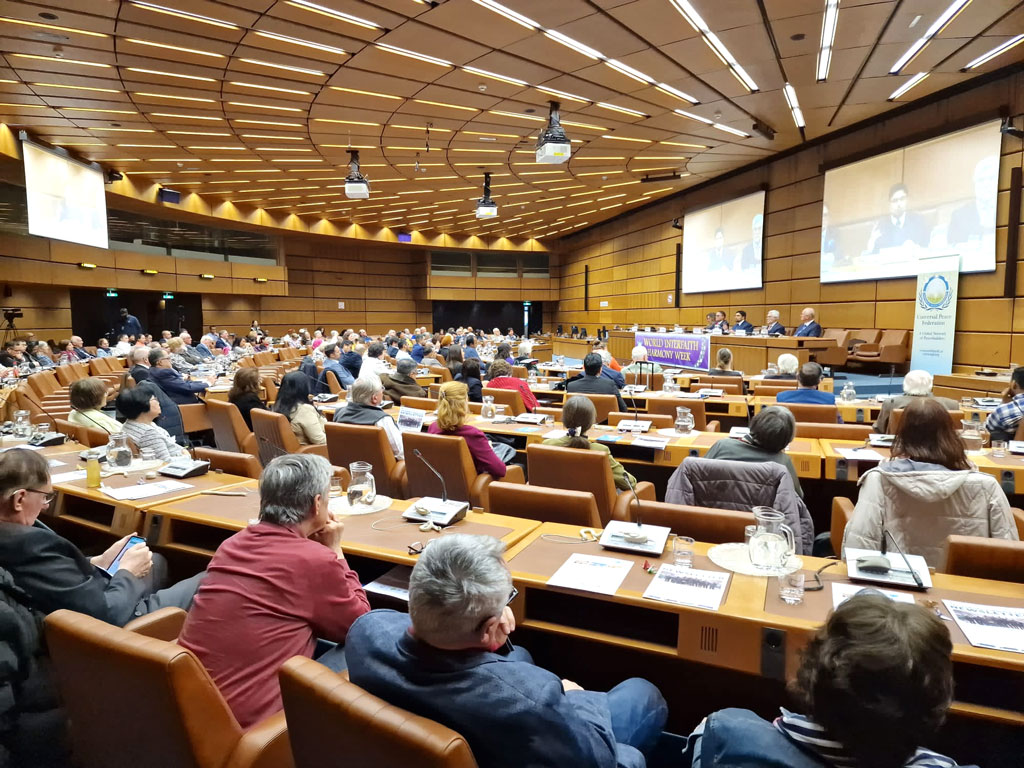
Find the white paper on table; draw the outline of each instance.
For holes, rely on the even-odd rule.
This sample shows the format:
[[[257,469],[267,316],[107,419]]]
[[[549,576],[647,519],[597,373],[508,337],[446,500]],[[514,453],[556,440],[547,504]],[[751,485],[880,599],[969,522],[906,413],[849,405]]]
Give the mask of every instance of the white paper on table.
[[[744,437],[749,435],[750,431],[749,427],[733,426],[729,432],[729,436],[733,438]]]
[[[1011,440],[1008,444],[1008,449],[1010,453],[1019,454],[1024,454],[1024,441],[1019,441]]]
[[[844,602],[860,592],[865,590],[869,590],[874,593],[879,593],[896,602],[914,603],[915,600],[912,594],[854,584],[850,584],[837,582],[832,582],[833,609],[837,608]]]
[[[645,598],[711,610],[719,610],[731,573],[689,568],[666,563],[660,565],[656,576],[643,594]]]
[[[47,463],[49,468],[53,469],[54,468],[63,466],[67,466],[67,463],[59,461],[55,459],[49,459]]]
[[[399,407],[397,423],[400,430],[404,432],[420,432],[426,415],[426,411],[422,409],[418,409],[406,406]]]
[[[86,470],[79,470],[60,473],[52,474],[50,478],[52,483],[58,484],[70,482],[78,480],[85,479],[87,474]]]
[[[890,550],[884,555],[889,561],[892,572],[884,574],[873,574],[860,571],[856,562],[859,557],[866,556],[882,556],[880,550],[871,550],[847,547],[845,551],[848,573],[849,578],[895,586],[907,586],[912,588],[916,586],[915,582],[907,570],[908,564],[920,577],[925,588],[932,587],[931,575],[926,561],[922,556],[907,553],[906,560],[895,550]]]
[[[564,437],[568,434],[567,430],[561,429],[556,429],[548,432],[543,435],[543,439],[558,439]]]
[[[1024,609],[969,603],[945,599],[944,604],[972,646],[1020,653],[1024,653]]]
[[[173,480],[168,480],[159,482],[142,485],[134,485],[117,488],[102,487],[101,490],[110,497],[120,501],[138,500],[193,487],[192,485]]]
[[[658,438],[642,436],[633,440],[631,444],[636,447],[655,448],[653,449],[664,450],[667,446],[669,442],[669,438]]]
[[[882,461],[886,457],[874,450],[869,448],[853,448],[837,447],[836,450],[840,455],[849,460],[863,460]]]
[[[548,581],[548,585],[557,586],[611,595],[615,594],[633,565],[632,561],[579,553],[573,553]]]

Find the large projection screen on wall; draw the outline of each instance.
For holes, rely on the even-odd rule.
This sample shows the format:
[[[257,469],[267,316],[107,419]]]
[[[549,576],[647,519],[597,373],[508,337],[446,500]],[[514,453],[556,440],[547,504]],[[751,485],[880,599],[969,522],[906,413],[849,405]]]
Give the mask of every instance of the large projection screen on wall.
[[[762,287],[763,232],[765,193],[760,191],[749,195],[696,211],[686,213],[683,220],[682,293],[696,293],[757,288]]]
[[[29,234],[104,248],[109,246],[103,172],[24,140],[22,144],[25,173]]]
[[[821,283],[915,276],[921,258],[955,254],[961,257],[961,272],[983,272],[996,270],[995,235],[1001,134],[996,120],[826,171],[825,175],[821,244]]]

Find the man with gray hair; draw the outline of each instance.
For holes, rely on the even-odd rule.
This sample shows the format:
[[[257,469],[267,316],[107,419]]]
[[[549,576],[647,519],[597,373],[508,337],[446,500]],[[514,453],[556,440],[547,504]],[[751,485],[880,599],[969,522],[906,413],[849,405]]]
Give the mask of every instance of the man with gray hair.
[[[345,668],[343,644],[354,621],[370,608],[357,574],[347,564],[341,546],[343,524],[328,512],[331,466],[325,458],[311,454],[288,454],[273,459],[261,474],[259,521],[231,537],[218,547],[177,642],[195,653],[203,663],[244,730],[282,709],[277,673],[283,662],[296,655],[313,657],[319,641],[339,644],[317,658],[337,672]]]
[[[883,401],[880,413],[872,428],[875,432],[881,434],[886,434],[892,412],[897,409],[902,409],[916,400],[924,398],[936,399],[945,409],[952,411],[958,410],[959,404],[954,400],[942,397],[934,397],[932,390],[933,376],[925,370],[911,370],[903,377],[903,395],[888,398]]]
[[[377,425],[384,429],[396,460],[404,460],[402,434],[392,416],[382,410],[381,405],[384,399],[384,388],[381,378],[375,374],[367,373],[355,380],[349,391],[348,401],[344,407],[335,411],[333,422],[345,424]]]
[[[657,687],[639,677],[627,680],[606,693],[590,691],[533,664],[530,653],[507,642],[516,625],[509,603],[513,581],[503,558],[504,544],[493,537],[447,534],[430,541],[414,567],[409,583],[409,615],[376,609],[355,622],[348,637],[351,682],[393,704],[442,723],[465,737],[480,768],[507,766],[570,766],[574,768],[642,768],[666,721],[667,707]]]
[[[661,366],[657,363],[647,362],[648,358],[648,350],[642,345],[637,345],[632,349],[631,358],[633,362],[622,369],[622,373],[658,373],[662,372]]]
[[[383,385],[386,397],[396,403],[401,403],[402,397],[424,397],[428,394],[425,389],[419,385],[413,375],[417,367],[416,362],[410,356],[397,360],[396,365],[396,372],[381,374],[379,378]]]
[[[785,327],[781,324],[779,311],[774,309],[768,311],[766,318],[765,333],[771,335],[785,335]]]

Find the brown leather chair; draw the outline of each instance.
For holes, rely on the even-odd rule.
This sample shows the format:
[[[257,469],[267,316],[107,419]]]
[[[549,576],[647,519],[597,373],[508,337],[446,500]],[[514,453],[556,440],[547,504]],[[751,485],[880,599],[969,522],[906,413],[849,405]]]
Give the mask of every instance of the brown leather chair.
[[[337,376],[337,375],[333,370],[329,370],[323,375],[331,394],[342,394],[345,390]]]
[[[427,388],[427,396],[428,398],[436,401],[438,399],[441,385],[441,383],[435,382],[429,384]]]
[[[272,407],[276,400],[278,392],[278,386],[273,376],[268,375],[261,377],[261,384],[266,394],[266,401],[268,408]]]
[[[99,428],[85,427],[79,426],[77,434],[77,441],[89,448],[104,446],[109,442],[110,435],[104,430]]]
[[[608,423],[611,426],[616,426],[622,421],[632,420],[636,418],[642,421],[647,420],[652,422],[651,430],[674,427],[674,416],[670,416],[666,414],[653,414],[641,412],[636,414],[625,412],[613,412],[609,414]]]
[[[741,377],[711,377],[703,376],[698,380],[691,382],[689,392],[697,392],[702,389],[721,389],[725,395],[742,395],[744,392],[744,384]]]
[[[594,495],[589,492],[555,489],[531,485],[500,482],[492,482],[488,490],[488,512],[496,514],[530,519],[546,522],[562,523],[575,526],[601,528],[601,520]]]
[[[825,348],[810,350],[810,356],[822,366],[841,366],[846,363],[848,352],[848,342],[851,337],[851,331],[844,329],[825,329],[821,338],[834,341],[835,345]]]
[[[850,499],[843,497],[833,497],[831,511],[830,542],[835,555],[842,557],[842,544],[846,527],[852,518],[855,506]]]
[[[170,642],[176,642],[187,618],[187,612],[177,607],[166,607],[131,620],[123,628],[140,635]]]
[[[796,383],[795,380],[791,386],[780,386],[758,385],[753,388],[753,395],[756,397],[776,397],[781,392],[790,391],[796,387]]]
[[[428,397],[402,397],[402,406],[405,407],[420,409],[430,413],[436,412],[437,406],[437,399],[432,399]]]
[[[973,536],[952,535],[947,538],[946,562],[942,572],[955,575],[1019,583],[1024,583],[1024,542]]]
[[[905,409],[894,409],[890,414],[890,418],[887,427],[888,434],[896,434],[901,425]],[[958,410],[948,411],[950,418],[953,423],[953,427],[957,430],[961,429],[961,423],[964,419],[965,415],[963,411]]]
[[[286,417],[282,414],[262,409],[253,409],[251,413],[254,435],[256,436],[260,460],[264,466],[277,456],[286,453],[314,453],[329,459],[327,445],[301,445],[296,438]]]
[[[196,655],[176,644],[136,633],[69,610],[57,610],[45,619],[46,638],[58,691],[68,714],[73,754],[77,768],[105,768],[114,765],[179,768],[289,768],[293,765],[283,712],[273,716],[243,731]]]
[[[68,439],[78,441],[78,433],[79,427],[68,420],[58,418],[53,420],[57,431],[65,435]]]
[[[27,377],[26,382],[34,395],[41,400],[60,390],[61,387],[52,371],[41,371]]]
[[[713,543],[744,542],[745,526],[756,524],[753,513],[749,512],[680,505],[641,499],[639,508],[640,518],[643,523],[671,528],[673,533],[691,537],[698,541]],[[617,508],[616,512],[627,514],[626,521],[636,522],[638,507],[634,499],[627,506]]]
[[[647,401],[648,413],[653,414],[663,414],[668,415],[672,418],[674,423],[677,407],[685,407],[689,409],[694,419],[694,429],[701,431],[716,432],[720,431],[720,422],[716,420],[708,421],[704,402],[700,400],[693,400],[678,398],[652,398]]]
[[[618,400],[615,395],[609,394],[591,394],[575,392],[566,392],[565,397],[566,402],[569,398],[578,396],[587,398],[594,404],[596,415],[596,423],[602,424],[607,422],[608,417],[611,412],[618,410]]]
[[[449,499],[470,502],[472,506],[487,508],[488,504],[487,488],[496,478],[487,473],[477,473],[468,446],[462,437],[456,436],[406,432],[403,436],[404,453],[409,459],[406,465],[407,483],[407,494],[409,498],[427,496],[442,497],[441,483],[430,469],[414,455],[413,450],[420,450],[423,455],[444,477]],[[525,480],[521,466],[508,466],[504,480],[522,484]]]
[[[809,422],[797,421],[795,437],[821,439],[862,440],[872,434],[873,430],[870,424]]]
[[[213,429],[217,446],[220,450],[258,455],[257,439],[245,422],[237,406],[230,402],[209,398],[206,403],[207,415]]]
[[[882,331],[878,329],[867,329],[863,328],[861,329],[851,330],[847,340],[847,347],[851,350],[862,343],[875,344],[881,339]]]
[[[520,392],[515,390],[486,387],[482,387],[482,396],[493,396],[495,405],[501,404],[506,406],[507,415],[516,416],[526,413],[527,411]]]
[[[647,387],[647,391],[653,391],[657,392],[662,390],[664,382],[664,373],[649,373],[623,372],[625,379],[626,385],[643,385]]]
[[[245,367],[253,368],[257,367],[257,364],[253,358],[249,357],[242,357],[238,362],[238,366],[241,368],[247,368]]]
[[[512,365],[512,376],[523,379],[529,379],[529,374],[528,367],[524,365]]]
[[[1011,513],[1014,519],[1017,531],[1019,540],[1024,541],[1024,510],[1017,508],[1011,507]]]
[[[616,511],[633,500],[633,494],[627,491],[617,495],[609,460],[604,452],[538,444],[529,444],[527,448],[528,471],[531,484],[552,488],[588,492],[594,495],[603,526],[611,519],[627,519],[626,513]],[[653,484],[646,481],[636,482],[635,490],[640,499],[656,500],[656,493]]]
[[[259,459],[254,455],[246,453],[226,451],[205,447],[195,447],[193,457],[197,460],[210,460],[210,469],[222,471],[231,474],[255,479],[259,479],[262,469]]]
[[[429,372],[437,372],[441,377],[441,383],[443,383],[454,380],[452,374],[446,364],[440,367],[431,367]],[[445,362],[442,358],[441,363]]]
[[[797,422],[815,422],[837,424],[839,412],[837,406],[797,403],[790,403],[776,402],[778,406],[786,408],[791,411]]]
[[[207,409],[205,402],[190,404],[184,404],[178,406],[182,421],[183,431],[187,434],[193,432],[212,430],[213,426],[208,416]]]
[[[900,364],[906,362],[908,354],[909,331],[903,330],[885,330],[877,344],[869,343],[856,345],[852,353],[847,360],[872,363],[887,363]]]
[[[304,657],[293,657],[282,666],[279,677],[295,768],[335,768],[342,765],[359,768],[478,768],[467,741],[459,734],[436,722],[386,703],[315,661]]]
[[[372,465],[377,491],[393,498],[407,498],[406,460],[396,460],[384,429],[376,425],[358,425],[329,422],[325,426],[329,459],[333,465],[348,467],[353,461],[366,461]]]

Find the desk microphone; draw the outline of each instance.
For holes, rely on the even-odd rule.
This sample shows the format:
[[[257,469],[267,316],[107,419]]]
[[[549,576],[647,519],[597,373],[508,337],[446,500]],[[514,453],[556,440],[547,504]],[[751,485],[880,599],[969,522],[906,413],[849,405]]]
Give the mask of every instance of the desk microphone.
[[[272,454],[272,458],[276,458],[280,456],[290,455],[286,450],[275,444],[265,437],[261,435],[257,435],[259,442],[269,448]]]
[[[21,390],[21,395],[37,406],[40,410],[50,421],[52,425],[53,431],[37,439],[30,439],[30,444],[34,446],[41,447],[64,444],[66,437],[60,430],[55,417],[47,411],[45,407],[29,393],[27,386]]]
[[[636,531],[624,531],[621,535],[627,541],[634,544],[645,544],[649,539],[647,535],[643,533],[643,525],[641,519],[641,508],[640,501],[636,493],[634,485],[630,480],[628,472],[625,477],[630,490],[637,505],[636,518]]]
[[[899,546],[897,542],[888,529],[883,527],[883,539],[881,547],[881,554],[886,556],[887,550],[887,546],[886,539],[891,540],[894,547],[903,560],[907,568],[910,572],[918,588],[924,589],[924,585],[920,576],[912,566],[905,554]]]
[[[445,481],[443,477],[430,462],[426,460],[419,449],[414,449],[413,451],[414,455],[424,463],[438,478],[441,484],[442,491],[441,498],[442,502],[447,502],[448,499]]]

